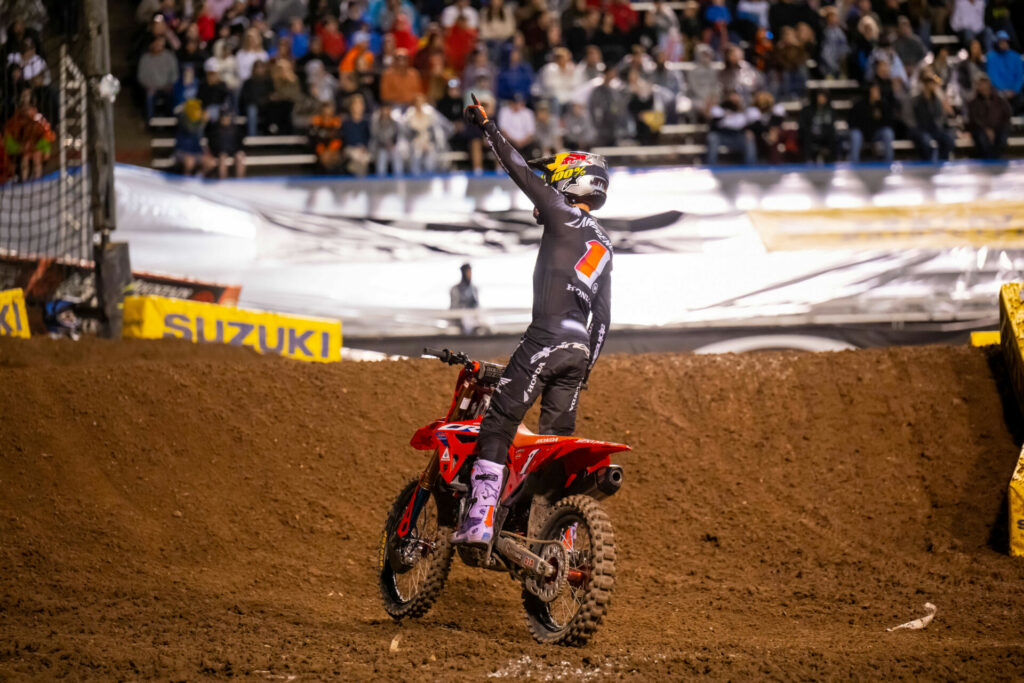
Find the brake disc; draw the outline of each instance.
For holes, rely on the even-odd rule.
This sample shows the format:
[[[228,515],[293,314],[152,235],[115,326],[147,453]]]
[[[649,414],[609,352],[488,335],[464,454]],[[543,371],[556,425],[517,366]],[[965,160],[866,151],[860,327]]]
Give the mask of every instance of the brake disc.
[[[566,550],[562,543],[557,541],[544,544],[539,556],[555,569],[554,575],[547,577],[542,577],[532,573],[526,577],[524,584],[527,590],[546,603],[551,602],[561,594],[567,583],[569,558]]]

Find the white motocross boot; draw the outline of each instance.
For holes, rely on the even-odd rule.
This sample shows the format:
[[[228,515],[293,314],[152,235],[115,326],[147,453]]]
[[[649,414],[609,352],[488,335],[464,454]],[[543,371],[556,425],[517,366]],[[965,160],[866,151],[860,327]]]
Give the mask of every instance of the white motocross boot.
[[[505,476],[505,466],[486,460],[478,459],[474,464],[471,471],[471,497],[468,502],[469,507],[457,531],[451,538],[451,544],[466,544],[485,548],[490,544],[493,534],[493,523],[494,509],[497,503]]]

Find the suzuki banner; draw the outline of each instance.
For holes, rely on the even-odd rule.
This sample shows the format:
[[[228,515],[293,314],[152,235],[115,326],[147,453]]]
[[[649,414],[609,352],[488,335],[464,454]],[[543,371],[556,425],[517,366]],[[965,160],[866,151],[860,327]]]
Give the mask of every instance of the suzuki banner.
[[[23,338],[29,338],[30,334],[24,296],[21,288],[4,291],[0,291],[0,336],[11,336]]]
[[[149,296],[142,297],[134,296],[125,298],[123,336],[127,338],[157,339],[172,338],[198,343],[217,343],[249,347],[261,353],[273,353],[294,359],[315,362],[332,362],[340,360],[341,341],[341,321],[247,310],[211,304]]]

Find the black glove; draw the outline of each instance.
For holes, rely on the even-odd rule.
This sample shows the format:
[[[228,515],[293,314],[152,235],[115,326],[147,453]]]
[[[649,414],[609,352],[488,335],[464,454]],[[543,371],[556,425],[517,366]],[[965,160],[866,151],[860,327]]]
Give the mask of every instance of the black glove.
[[[484,109],[477,99],[475,94],[471,94],[473,104],[465,107],[464,112],[464,118],[467,124],[474,125],[482,128],[489,120]]]

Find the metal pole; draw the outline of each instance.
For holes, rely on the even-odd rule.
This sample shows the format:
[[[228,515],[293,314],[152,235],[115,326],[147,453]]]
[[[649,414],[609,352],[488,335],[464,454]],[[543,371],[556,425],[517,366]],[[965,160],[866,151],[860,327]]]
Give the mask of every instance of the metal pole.
[[[105,245],[116,226],[113,171],[114,157],[113,103],[99,95],[99,81],[110,72],[109,27],[106,0],[84,0],[87,41],[85,63],[85,73],[89,86],[88,111],[88,138],[87,153],[90,160],[89,169],[93,222],[94,230],[100,234],[101,244]]]

